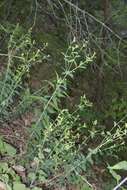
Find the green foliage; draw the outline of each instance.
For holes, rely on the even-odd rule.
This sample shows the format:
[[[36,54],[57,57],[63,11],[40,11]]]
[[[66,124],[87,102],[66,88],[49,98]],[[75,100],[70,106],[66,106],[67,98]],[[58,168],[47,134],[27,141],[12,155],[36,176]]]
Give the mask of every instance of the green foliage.
[[[104,155],[107,150],[112,154],[113,151],[118,149],[118,146],[124,146],[124,140],[122,139],[126,134],[126,126],[117,129],[117,130],[105,132],[104,129],[97,128],[99,122],[93,117],[91,117],[92,113],[92,104],[87,100],[85,95],[81,97],[80,104],[76,106],[74,111],[71,113],[68,109],[64,109],[61,104],[67,95],[67,90],[69,85],[69,81],[74,79],[75,74],[82,71],[87,68],[89,64],[93,61],[95,54],[91,55],[87,53],[87,49],[88,43],[85,42],[81,43],[77,43],[74,39],[64,55],[64,59],[65,63],[61,75],[56,74],[56,79],[52,82],[47,82],[46,88],[42,88],[38,93],[31,94],[29,90],[26,91],[18,85],[23,85],[23,78],[21,77],[18,83],[14,76],[20,76],[16,66],[15,58],[12,62],[14,67],[11,71],[12,79],[16,84],[16,88],[13,88],[13,93],[9,92],[9,101],[10,99],[10,93],[11,93],[12,101],[16,89],[25,93],[25,98],[21,99],[21,103],[19,103],[18,108],[21,109],[20,106],[26,104],[26,108],[34,102],[38,101],[41,105],[40,113],[36,121],[32,126],[30,130],[29,148],[27,151],[27,161],[24,165],[31,163],[27,173],[27,180],[31,188],[34,183],[52,187],[61,186],[65,184],[65,179],[67,184],[71,183],[74,184],[81,183],[83,187],[87,188],[86,183],[88,184],[88,189],[92,187],[87,180],[88,174],[84,175],[84,174],[94,162],[99,155]],[[19,64],[24,66],[30,62],[30,65],[40,60],[40,54],[35,54],[33,48],[33,43],[31,46],[31,40],[23,37],[23,44],[25,45],[16,44],[17,34],[13,32],[14,37],[11,37],[11,43],[10,48],[14,49],[18,47],[17,53],[12,56],[16,58],[22,55],[24,61]],[[16,153],[14,148],[4,142],[6,148],[1,148],[1,152],[3,155],[7,153],[10,156],[15,156]],[[19,188],[26,189],[25,185],[20,182],[20,180],[16,180],[14,175],[12,182],[17,181],[15,183],[11,183],[13,189]],[[8,82],[9,73],[11,67],[9,66],[6,74],[7,76],[4,81],[4,92],[7,84],[12,84]],[[6,110],[9,104],[14,103],[10,101],[2,107]],[[27,72],[21,69],[21,76],[25,76]],[[95,143],[95,148],[89,145],[91,141]],[[96,140],[99,135],[100,139],[98,143]],[[2,98],[7,99],[3,95],[5,94],[2,92]],[[27,45],[33,49],[28,50]],[[87,116],[85,121],[83,115]],[[2,143],[0,147],[4,147]],[[84,153],[81,152],[85,149]],[[10,184],[8,180],[7,184]]]
[[[38,49],[34,40],[32,40],[31,35],[31,31],[28,31],[28,33],[24,33],[19,25],[17,25],[10,33],[10,38],[8,44],[7,51],[6,55],[5,53],[1,53],[0,55],[8,58],[7,61],[7,68],[0,82],[0,87],[1,91],[0,96],[0,114],[1,120],[9,118],[10,114],[12,115],[12,112],[16,112],[16,110],[14,110],[15,100],[16,98],[19,103],[22,102],[23,97],[23,93],[25,95],[26,90],[24,86],[23,81],[30,77],[29,76],[30,67],[36,63],[40,62],[44,57],[43,51],[46,45],[42,46],[42,49]]]
[[[9,144],[5,142],[1,139],[0,140],[0,153],[1,155],[14,156],[16,155],[16,149],[12,146]]]
[[[64,184],[66,179],[67,183],[76,183],[81,178],[81,173],[87,170],[90,166],[94,164],[94,159],[98,158],[98,155],[113,154],[113,151],[118,150],[118,147],[124,146],[124,138],[127,133],[126,126],[119,128],[115,129],[116,125],[114,125],[114,130],[108,131],[104,131],[104,127],[103,129],[97,128],[98,123],[97,120],[93,120],[89,125],[85,122],[82,121],[82,111],[87,112],[92,107],[91,103],[87,100],[85,96],[81,97],[81,101],[76,110],[72,114],[69,110],[61,108],[60,104],[61,98],[65,98],[68,84],[68,80],[73,79],[75,72],[81,69],[85,69],[89,61],[93,60],[86,56],[84,62],[82,59],[82,48],[87,47],[76,45],[74,41],[68,49],[67,53],[65,55],[65,68],[61,76],[63,77],[57,77],[56,83],[49,83],[52,87],[53,91],[51,95],[45,95],[43,101],[44,102],[43,109],[36,123],[33,125],[30,146],[30,158],[33,157],[32,163],[35,163],[35,167],[30,169],[29,178],[32,184],[35,181],[42,181],[42,183],[51,187]],[[89,144],[92,140],[95,144],[95,148],[90,147]],[[99,136],[100,140],[99,145],[97,141],[96,141]],[[83,155],[82,153],[82,148],[86,149]],[[85,177],[82,176],[84,180],[87,178]],[[50,176],[52,176],[50,180]]]
[[[7,189],[9,190],[13,188],[11,188],[12,186],[14,181],[18,181],[16,182],[20,181],[20,179],[18,175],[16,175],[16,174],[12,168],[8,166],[8,164],[3,162],[3,164],[1,161],[0,166],[0,181],[4,182],[4,184],[7,184]]]
[[[111,105],[109,109],[110,110],[107,110],[105,115],[106,117],[110,117],[113,118],[114,121],[119,121],[121,117],[122,118],[126,115],[126,111],[127,105],[126,100],[124,100],[124,98],[119,99],[115,98],[112,100],[112,101]]]
[[[8,190],[18,190],[16,189],[23,190],[30,190],[30,188],[27,188],[21,181],[20,177],[16,174],[14,170],[5,162],[0,162],[0,181],[4,183],[7,189]],[[35,188],[31,188],[33,190],[40,190],[40,188],[34,187]]]
[[[117,174],[117,171],[120,170],[125,170],[126,172],[127,168],[127,161],[122,161],[118,163],[113,166],[108,166],[108,168],[110,172],[117,182],[118,184],[119,180],[120,182],[121,176]]]
[[[35,166],[29,169],[27,179],[30,184],[41,183],[48,184],[53,187],[54,181],[50,181],[50,177],[54,178],[57,174],[58,178],[56,177],[55,184],[64,184],[64,181],[67,175],[68,176],[68,180],[75,184],[76,177],[77,178],[74,171],[76,164],[77,168],[84,157],[80,152],[80,146],[76,145],[76,137],[73,133],[73,129],[78,125],[79,119],[78,111],[84,108],[89,105],[86,100],[85,95],[83,102],[83,97],[80,105],[75,113],[69,113],[69,110],[61,108],[61,100],[67,96],[67,89],[69,80],[74,78],[75,73],[86,68],[89,63],[93,61],[94,55],[87,55],[86,52],[87,44],[78,44],[74,40],[64,55],[65,64],[65,68],[60,77],[57,73],[56,79],[53,83],[49,82],[47,83],[51,88],[42,89],[40,95],[36,93],[32,95],[28,90],[26,99],[30,104],[35,101],[39,101],[42,105],[42,110],[39,117],[36,122],[31,129],[30,144],[32,143],[35,146],[29,149],[31,151],[26,153],[30,156],[32,151],[33,164],[35,162]],[[34,44],[31,40],[31,33],[21,35],[19,26],[18,25],[11,35],[10,40],[8,44],[8,52],[7,56],[9,60],[5,77],[2,82],[1,91],[1,118],[9,115],[12,111],[8,109],[14,104],[14,99],[17,94],[17,100],[21,99],[20,101],[18,106],[14,107],[15,109],[20,108],[21,104],[20,102],[25,102],[24,99],[22,101],[20,94],[26,93],[23,87],[23,77],[26,76],[29,71],[30,66],[37,62],[41,59],[39,50],[34,49]],[[13,175],[11,176],[12,182],[10,182],[10,171],[6,174],[8,181],[1,180],[5,183],[9,185],[14,189],[26,189],[25,185],[21,183],[20,179],[17,180],[18,175],[7,165],[6,170],[10,169]],[[16,156],[16,150],[8,144],[1,141],[1,153],[2,155],[6,154],[10,156]],[[18,59],[20,64],[16,65]],[[7,93],[8,88],[10,91]],[[9,88],[6,87],[9,85]],[[61,170],[63,171],[61,174]]]
[[[67,51],[64,55],[65,59],[65,68],[62,73],[60,78],[57,74],[56,82],[55,80],[54,83],[49,83],[52,87],[53,91],[51,95],[50,94],[43,96],[43,109],[37,121],[32,128],[31,144],[35,144],[33,148],[32,146],[32,150],[34,158],[33,162],[36,163],[36,171],[34,167],[30,172],[28,176],[31,183],[35,181],[42,181],[45,185],[49,184],[50,186],[58,184],[64,184],[65,177],[68,177],[68,182],[76,183],[76,178],[78,179],[74,173],[75,167],[81,172],[79,166],[80,162],[85,158],[80,152],[80,145],[76,145],[76,141],[78,141],[79,136],[74,134],[73,135],[73,131],[77,131],[78,128],[84,128],[84,123],[81,127],[79,123],[81,118],[77,112],[85,108],[91,104],[86,100],[86,96],[82,97],[81,104],[77,108],[77,109],[74,113],[70,113],[68,109],[62,109],[60,105],[61,101],[61,98],[65,98],[67,95],[67,85],[69,80],[74,77],[74,75],[78,70],[85,69],[88,63],[92,61],[93,56],[89,57],[86,54],[83,58],[83,51],[86,46],[84,45],[77,44],[74,41],[70,46]],[[51,180],[48,179],[52,176]],[[55,119],[52,119],[54,115]],[[30,150],[31,153],[31,147]]]
[[[0,51],[1,60],[6,63],[7,70],[4,69],[0,79],[0,120],[2,124],[8,120],[12,121],[17,114],[21,114],[29,109],[33,111],[37,112],[37,117],[29,130],[29,137],[28,148],[24,157],[20,160],[20,155],[14,147],[0,139],[0,154],[3,159],[7,157],[15,162],[23,163],[26,168],[26,178],[28,189],[19,175],[13,169],[11,160],[0,163],[0,181],[8,185],[8,189],[14,190],[18,189],[27,190],[27,189],[39,190],[38,186],[43,186],[52,189],[71,184],[79,185],[81,190],[93,189],[93,185],[89,183],[93,181],[92,176],[96,177],[92,168],[96,167],[96,164],[100,164],[103,160],[110,163],[110,158],[120,159],[119,152],[126,149],[126,144],[127,126],[125,122],[127,106],[126,101],[126,89],[123,89],[123,81],[127,81],[124,73],[126,58],[126,43],[123,41],[126,36],[126,26],[125,17],[127,8],[123,2],[119,0],[115,1],[111,0],[107,6],[102,4],[100,0],[92,3],[89,1],[80,1],[76,4],[67,0],[63,1],[48,0],[45,4],[43,11],[42,1],[9,1],[9,8],[6,0],[2,0],[0,4],[1,11],[0,16],[3,20],[0,26],[0,37],[4,37],[4,46]],[[35,68],[38,63],[38,69],[45,60],[51,63],[57,62],[56,78],[51,81],[45,81],[45,85],[37,91],[32,93],[29,84],[30,74],[31,68]],[[83,89],[79,104],[75,105],[73,112],[63,104],[68,94],[71,83],[76,82],[76,77],[84,74],[84,70],[89,73],[89,82],[88,97],[91,97],[92,103],[85,97]],[[127,164],[125,160],[115,165],[107,168],[118,184],[121,178],[116,170],[126,170]],[[98,90],[102,99],[99,105],[104,103],[107,105],[100,105],[104,109],[96,108],[99,98],[94,97],[92,84],[95,86],[94,91]],[[43,15],[46,24],[43,23],[46,32],[40,29],[41,12],[44,11],[48,19]],[[66,35],[64,31],[69,32],[68,39],[69,45],[66,52],[62,53],[68,43],[63,39]],[[114,84],[114,77],[119,80],[118,74],[121,78],[121,83],[119,89]],[[48,61],[45,50],[48,41],[49,43],[47,50],[54,60]],[[114,122],[114,126],[108,126],[105,121],[109,118]],[[15,16],[22,25],[18,24]],[[62,25],[66,21],[66,27]],[[47,2],[49,6],[46,10]],[[53,22],[53,26],[48,26]],[[27,13],[29,18],[26,19]],[[110,74],[111,80],[108,79]],[[82,80],[85,83],[84,77]]]
[[[115,170],[127,170],[127,161],[122,161],[118,163],[113,166],[110,167],[110,169]]]

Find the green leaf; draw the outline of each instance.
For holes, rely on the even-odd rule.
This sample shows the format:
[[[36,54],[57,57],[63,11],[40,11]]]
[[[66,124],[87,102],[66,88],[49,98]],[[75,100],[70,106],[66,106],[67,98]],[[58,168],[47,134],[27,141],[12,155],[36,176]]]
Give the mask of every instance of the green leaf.
[[[122,161],[113,166],[108,167],[113,170],[127,170],[127,161]]]
[[[3,173],[7,172],[9,168],[8,169],[8,164],[4,162],[2,162],[4,163],[0,162],[0,173],[2,173],[3,171]]]
[[[14,147],[7,143],[3,141],[3,140],[0,136],[0,152],[2,155],[6,154],[10,156],[14,156],[16,153],[16,149]]]
[[[93,125],[97,125],[97,121],[96,119],[93,123]]]
[[[1,137],[0,138],[0,152],[3,156],[4,152],[5,154],[4,143]]]
[[[12,146],[9,144],[4,142],[5,149],[7,153],[9,156],[12,156],[16,155],[16,149]]]
[[[49,148],[45,148],[44,151],[48,153],[52,152],[51,151],[51,149]]]
[[[35,187],[33,188],[31,189],[33,190],[43,190],[41,188]]]
[[[32,172],[31,171],[28,175],[28,178],[32,181],[36,179],[36,174]]]
[[[26,186],[24,184],[18,183],[15,182],[13,185],[13,190],[27,190]]]

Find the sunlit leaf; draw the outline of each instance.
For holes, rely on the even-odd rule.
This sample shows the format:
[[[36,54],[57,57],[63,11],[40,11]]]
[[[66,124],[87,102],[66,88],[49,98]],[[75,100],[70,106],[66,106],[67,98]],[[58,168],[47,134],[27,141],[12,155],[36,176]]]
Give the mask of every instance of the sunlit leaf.
[[[118,163],[113,166],[109,167],[113,170],[127,170],[127,161],[122,161]]]

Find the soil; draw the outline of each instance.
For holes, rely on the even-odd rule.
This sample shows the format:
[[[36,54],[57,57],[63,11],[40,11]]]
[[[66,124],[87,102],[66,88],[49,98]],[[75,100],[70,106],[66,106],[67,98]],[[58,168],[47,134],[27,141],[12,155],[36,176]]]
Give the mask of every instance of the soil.
[[[27,141],[29,137],[29,132],[28,128],[31,127],[32,121],[33,123],[33,118],[34,118],[32,113],[28,112],[30,113],[27,113],[19,118],[15,118],[17,119],[6,123],[1,124],[0,129],[0,134],[4,139],[5,141],[15,147],[19,153],[23,152],[23,150],[24,152],[27,144]]]

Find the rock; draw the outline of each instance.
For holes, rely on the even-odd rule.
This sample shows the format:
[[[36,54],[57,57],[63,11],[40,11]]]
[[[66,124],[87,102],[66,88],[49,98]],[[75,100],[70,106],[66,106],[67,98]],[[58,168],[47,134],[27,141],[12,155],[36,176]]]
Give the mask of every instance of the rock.
[[[0,182],[0,190],[7,190],[6,185],[2,182]]]

